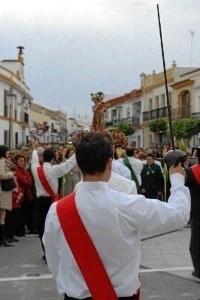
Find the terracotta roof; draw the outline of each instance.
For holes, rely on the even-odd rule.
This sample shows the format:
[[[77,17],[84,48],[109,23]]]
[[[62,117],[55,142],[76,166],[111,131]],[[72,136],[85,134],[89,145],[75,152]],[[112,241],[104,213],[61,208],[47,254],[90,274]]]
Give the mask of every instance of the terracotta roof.
[[[105,101],[106,104],[111,105],[112,105],[123,102],[124,101],[126,101],[133,98],[138,97],[142,95],[142,90],[140,89],[136,89],[130,92],[131,93],[126,93],[122,96],[121,96],[111,99],[107,101]]]

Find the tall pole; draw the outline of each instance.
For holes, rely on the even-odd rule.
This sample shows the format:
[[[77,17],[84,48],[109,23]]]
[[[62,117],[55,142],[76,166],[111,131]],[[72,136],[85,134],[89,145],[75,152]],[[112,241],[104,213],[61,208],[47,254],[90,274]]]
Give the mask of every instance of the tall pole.
[[[169,128],[171,144],[173,150],[175,150],[174,140],[172,127],[171,114],[171,109],[169,101],[169,96],[167,80],[166,69],[165,60],[164,51],[162,35],[161,23],[160,20],[159,5],[157,4],[158,21],[159,25],[160,40],[161,44],[162,57],[163,63],[164,74],[165,82],[166,95],[167,101],[168,116]]]

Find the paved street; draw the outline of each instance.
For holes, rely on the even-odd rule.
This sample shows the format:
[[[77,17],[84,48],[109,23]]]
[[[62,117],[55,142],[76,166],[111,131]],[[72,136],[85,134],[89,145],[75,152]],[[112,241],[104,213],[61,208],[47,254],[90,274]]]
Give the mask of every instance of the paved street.
[[[188,249],[190,236],[190,228],[185,228],[182,230],[156,237],[150,238],[144,237],[142,244],[141,272],[142,294],[142,300],[152,299],[161,300],[175,299],[200,300],[200,281],[191,275],[193,269]],[[38,237],[29,235],[20,239],[20,243],[15,243],[15,247],[10,248],[0,247],[0,300],[9,300],[13,299],[18,300],[59,300],[63,298],[57,294],[55,282],[53,281],[49,272],[47,266],[41,258],[41,251]]]

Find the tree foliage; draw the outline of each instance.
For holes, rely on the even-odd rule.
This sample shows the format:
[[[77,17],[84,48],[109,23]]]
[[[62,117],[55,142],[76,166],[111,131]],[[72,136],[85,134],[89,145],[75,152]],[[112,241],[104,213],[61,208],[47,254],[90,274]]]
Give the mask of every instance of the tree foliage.
[[[135,129],[132,124],[128,123],[119,123],[117,126],[117,130],[121,131],[122,132],[127,136],[133,134],[135,131]]]
[[[158,118],[160,119],[151,120],[153,121],[149,122],[149,125],[148,125],[151,132],[155,133],[166,132],[168,127],[168,123],[164,120],[166,119]]]
[[[181,120],[177,120],[173,121],[172,126],[173,131],[173,135],[179,140],[185,138],[189,140],[191,139],[191,137],[199,133],[200,131],[200,120],[196,119],[183,119]]]
[[[185,129],[184,128],[184,120],[182,120],[178,119],[178,120],[173,121],[172,126],[173,134],[176,138],[176,139],[180,140],[180,139],[184,138]]]

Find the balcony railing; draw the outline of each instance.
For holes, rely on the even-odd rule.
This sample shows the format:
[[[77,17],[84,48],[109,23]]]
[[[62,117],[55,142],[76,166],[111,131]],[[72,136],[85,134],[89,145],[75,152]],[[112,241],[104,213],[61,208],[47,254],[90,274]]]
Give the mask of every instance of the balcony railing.
[[[166,117],[168,116],[168,112],[167,107],[163,107],[161,108],[156,109],[149,111],[143,112],[143,121],[145,121],[159,118]]]
[[[108,122],[105,123],[105,127],[108,128],[106,127],[116,126],[120,123],[124,123],[131,124],[135,127],[139,127],[141,126],[140,117],[141,116],[135,116],[133,117],[129,117],[121,119],[116,119],[112,121]]]
[[[191,116],[191,118],[198,119],[200,119],[200,112],[195,112],[197,113],[192,113]]]
[[[191,114],[190,107],[178,107],[180,108],[171,109],[171,119],[174,120],[180,118],[198,118],[200,117],[200,113]],[[167,107],[163,107],[161,108],[156,109],[149,111],[143,112],[143,121],[153,120],[154,119],[166,117],[168,116],[168,111]]]

